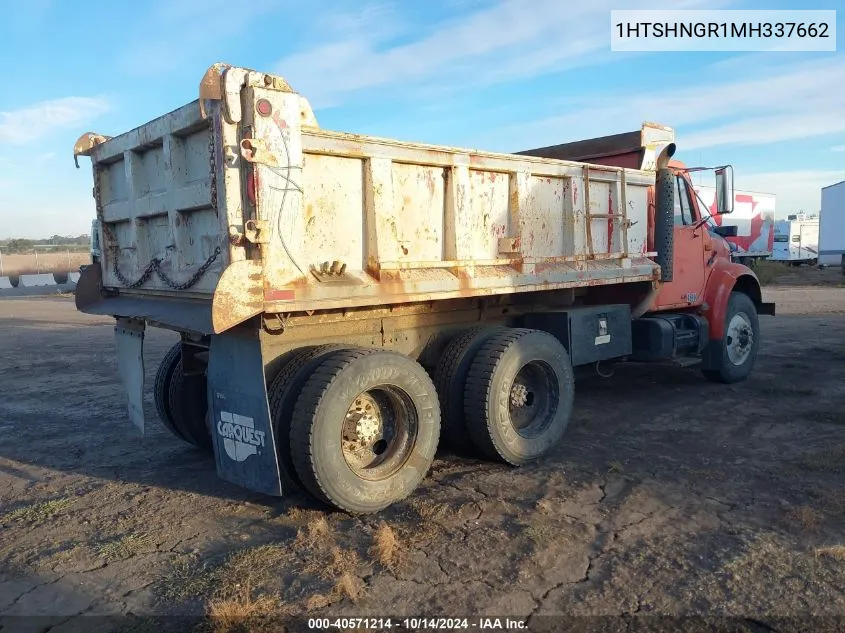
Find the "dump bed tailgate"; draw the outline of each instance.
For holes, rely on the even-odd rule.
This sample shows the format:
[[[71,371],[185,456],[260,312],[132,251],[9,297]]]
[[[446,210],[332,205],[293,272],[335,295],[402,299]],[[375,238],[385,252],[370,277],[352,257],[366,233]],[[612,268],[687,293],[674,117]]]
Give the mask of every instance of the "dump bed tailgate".
[[[214,117],[204,118],[196,100],[131,131],[97,144],[90,152],[94,170],[94,193],[102,235],[103,284],[108,287],[139,288],[146,293],[174,292],[178,290],[199,295],[213,294],[222,271],[229,261],[226,236],[227,219],[218,217],[216,189],[216,146],[212,132]]]

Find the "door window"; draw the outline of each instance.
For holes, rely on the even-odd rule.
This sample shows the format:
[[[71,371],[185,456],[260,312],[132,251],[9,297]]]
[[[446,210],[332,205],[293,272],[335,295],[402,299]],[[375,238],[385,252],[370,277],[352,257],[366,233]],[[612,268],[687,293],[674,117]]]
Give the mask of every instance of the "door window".
[[[680,174],[676,178],[676,188],[674,214],[674,225],[679,226],[692,225],[693,221],[689,194],[686,181]]]

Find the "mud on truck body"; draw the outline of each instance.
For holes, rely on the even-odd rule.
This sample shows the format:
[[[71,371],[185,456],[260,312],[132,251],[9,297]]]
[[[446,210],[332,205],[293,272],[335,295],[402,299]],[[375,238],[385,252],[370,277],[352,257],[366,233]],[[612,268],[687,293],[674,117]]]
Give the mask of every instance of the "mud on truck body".
[[[672,130],[648,124],[635,133],[591,141],[631,160],[631,166],[604,165],[543,156],[543,151],[501,154],[320,130],[308,102],[280,77],[218,63],[203,76],[197,100],[117,137],[83,134],[73,150],[92,159],[96,208],[102,239],[101,258],[85,270],[76,290],[79,311],[114,316],[119,370],[132,423],[144,432],[144,328],[165,327],[181,335],[158,369],[153,390],[158,417],[177,438],[214,453],[218,476],[248,489],[280,497],[297,489],[347,512],[375,512],[410,494],[426,475],[440,440],[516,466],[538,459],[561,442],[575,401],[573,368],[623,360],[647,362],[693,359],[710,380],[742,381],[752,369],[760,340],[757,314],[775,310],[762,302],[759,281],[749,269],[733,263],[724,240],[707,232],[682,165],[669,161],[675,148]],[[723,201],[732,200],[727,170],[722,171]]]

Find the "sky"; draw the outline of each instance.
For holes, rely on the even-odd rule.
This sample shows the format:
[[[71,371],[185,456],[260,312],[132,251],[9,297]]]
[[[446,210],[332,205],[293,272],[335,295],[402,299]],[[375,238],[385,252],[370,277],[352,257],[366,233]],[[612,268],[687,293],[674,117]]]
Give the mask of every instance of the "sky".
[[[28,0],[6,5],[0,29],[0,58],[6,60],[0,98],[0,238],[87,234],[95,213],[89,160],[83,157],[75,170],[71,151],[76,138],[87,130],[114,136],[197,98],[198,82],[211,63],[224,62],[284,76],[311,103],[322,128],[431,143],[508,152],[638,129],[645,120],[675,127],[679,158],[689,165],[734,165],[735,188],[777,194],[777,215],[819,211],[821,187],[845,180],[845,53],[807,53],[626,53],[610,51],[610,9],[772,9],[810,8],[796,1],[614,0],[430,0],[422,3],[409,0],[148,0],[143,2]],[[844,9],[839,0],[815,3],[815,9]],[[838,27],[845,19],[845,11],[838,12]]]

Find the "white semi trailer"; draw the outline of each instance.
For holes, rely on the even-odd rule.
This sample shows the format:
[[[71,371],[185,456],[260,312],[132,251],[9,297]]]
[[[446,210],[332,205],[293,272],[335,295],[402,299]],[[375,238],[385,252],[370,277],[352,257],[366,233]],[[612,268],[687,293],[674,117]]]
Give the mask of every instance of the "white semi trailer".
[[[845,180],[838,183],[822,188],[821,195],[821,209],[819,217],[819,251],[818,256],[819,264],[825,266],[841,266],[845,275]]]

